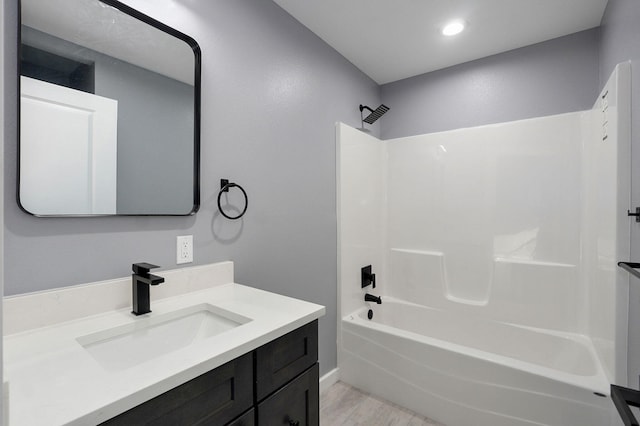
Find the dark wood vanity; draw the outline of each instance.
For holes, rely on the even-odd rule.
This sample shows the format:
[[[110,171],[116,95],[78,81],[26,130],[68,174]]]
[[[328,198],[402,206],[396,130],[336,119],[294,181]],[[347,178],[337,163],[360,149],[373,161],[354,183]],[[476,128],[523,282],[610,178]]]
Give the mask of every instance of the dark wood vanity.
[[[250,426],[254,425],[319,426],[318,328],[316,320],[289,333],[117,416],[101,424],[104,425],[171,425]]]

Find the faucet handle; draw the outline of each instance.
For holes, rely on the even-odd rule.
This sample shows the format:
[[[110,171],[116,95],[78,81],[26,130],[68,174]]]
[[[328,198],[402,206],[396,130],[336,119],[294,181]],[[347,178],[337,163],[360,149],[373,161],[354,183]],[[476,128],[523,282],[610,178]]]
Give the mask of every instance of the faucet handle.
[[[375,273],[372,273],[372,265],[367,265],[369,266],[362,267],[361,270],[361,287],[364,288],[372,284],[372,288],[376,288],[376,286]]]
[[[158,268],[161,266],[151,264],[149,263],[143,262],[141,263],[136,263],[132,264],[132,269],[135,274],[145,275],[149,274],[150,269]]]

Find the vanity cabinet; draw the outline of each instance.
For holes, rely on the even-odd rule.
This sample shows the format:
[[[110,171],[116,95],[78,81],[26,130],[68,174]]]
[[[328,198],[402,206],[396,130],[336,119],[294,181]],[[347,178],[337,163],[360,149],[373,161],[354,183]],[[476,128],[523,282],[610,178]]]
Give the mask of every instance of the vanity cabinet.
[[[165,425],[232,426],[319,426],[319,376],[317,359],[318,347],[317,320],[316,320],[167,392],[105,422],[101,425],[146,425],[161,426]]]

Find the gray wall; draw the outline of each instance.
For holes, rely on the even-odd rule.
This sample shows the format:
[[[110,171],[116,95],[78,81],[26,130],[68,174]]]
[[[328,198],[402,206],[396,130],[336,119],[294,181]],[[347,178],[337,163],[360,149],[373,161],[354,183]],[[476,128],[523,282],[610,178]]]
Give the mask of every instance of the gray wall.
[[[194,166],[194,87],[181,82],[124,62],[113,59],[96,64],[96,94],[108,94],[118,100],[117,202],[117,213],[122,214],[188,214],[194,208],[193,186]],[[114,78],[120,75],[125,78]]]
[[[602,22],[601,31],[600,74],[600,87],[603,87],[616,64],[628,60],[632,60],[632,137],[631,162],[632,166],[631,199],[631,206],[640,206],[640,170],[637,166],[640,162],[640,7],[640,2],[636,0],[609,0]],[[628,374],[629,386],[638,389],[638,376],[640,372],[640,280],[631,277],[630,281]],[[640,257],[640,226],[631,220],[631,261],[637,261]]]
[[[0,18],[0,57],[2,60],[2,66],[0,66],[0,89],[5,92],[5,74],[4,49],[4,22]],[[4,144],[5,136],[4,117],[5,106],[7,99],[5,98],[0,101],[0,164],[3,164],[4,158]],[[4,214],[3,210],[4,200],[3,196],[4,190],[3,182],[5,177],[0,172],[0,223],[3,223]],[[3,271],[3,250],[4,246],[3,241],[3,227],[0,227],[0,271]],[[5,11],[5,0],[0,0],[0,14],[3,16],[8,15]],[[3,365],[3,339],[0,339],[0,365]],[[0,404],[0,419],[5,419],[5,414],[3,404]],[[2,304],[0,304],[0,329],[2,326],[3,321],[2,308]],[[0,272],[0,292],[3,292],[3,277]],[[3,395],[4,389],[0,389],[0,400],[4,400]],[[0,381],[3,381],[3,371],[0,370]],[[0,420],[0,424],[5,424]]]
[[[392,109],[382,118],[382,138],[386,139],[542,116],[591,108],[598,94],[598,57],[599,29],[593,29],[556,39],[388,84],[382,86],[382,101]]]
[[[378,86],[271,1],[251,0],[158,3],[145,0],[128,0],[128,4],[192,36],[198,41],[203,51],[202,124],[202,206],[198,215],[187,217],[33,218],[20,211],[15,201],[16,147],[15,108],[5,110],[6,127],[5,178],[5,294],[28,292],[129,275],[132,261],[148,261],[169,268],[176,267],[175,236],[194,234],[194,264],[228,260],[236,261],[236,281],[326,305],[328,314],[320,320],[320,352],[321,374],[336,366],[336,231],[334,122],[343,121],[353,126],[360,126],[359,104],[380,104]],[[229,222],[217,213],[216,199],[220,178],[228,178],[242,185],[250,196],[249,210],[242,221]],[[4,65],[8,76],[16,75],[16,0],[7,0]],[[9,84],[4,95],[9,105],[16,105],[16,85]],[[239,206],[235,192],[228,200]]]

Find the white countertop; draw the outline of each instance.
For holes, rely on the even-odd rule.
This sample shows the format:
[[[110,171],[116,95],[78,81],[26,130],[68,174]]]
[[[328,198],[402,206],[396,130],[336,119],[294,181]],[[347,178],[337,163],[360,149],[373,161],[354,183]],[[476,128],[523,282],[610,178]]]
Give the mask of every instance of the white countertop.
[[[4,337],[4,366],[5,378],[9,383],[9,404],[10,426],[65,425],[95,425],[119,414],[260,346],[324,315],[325,308],[319,305],[232,283],[151,302],[152,313],[139,317],[132,316],[130,307],[18,333]],[[250,318],[250,322],[175,351],[149,360],[129,369],[115,372],[106,370],[77,342],[76,338],[102,330],[134,322],[142,318],[161,315],[204,302]]]

